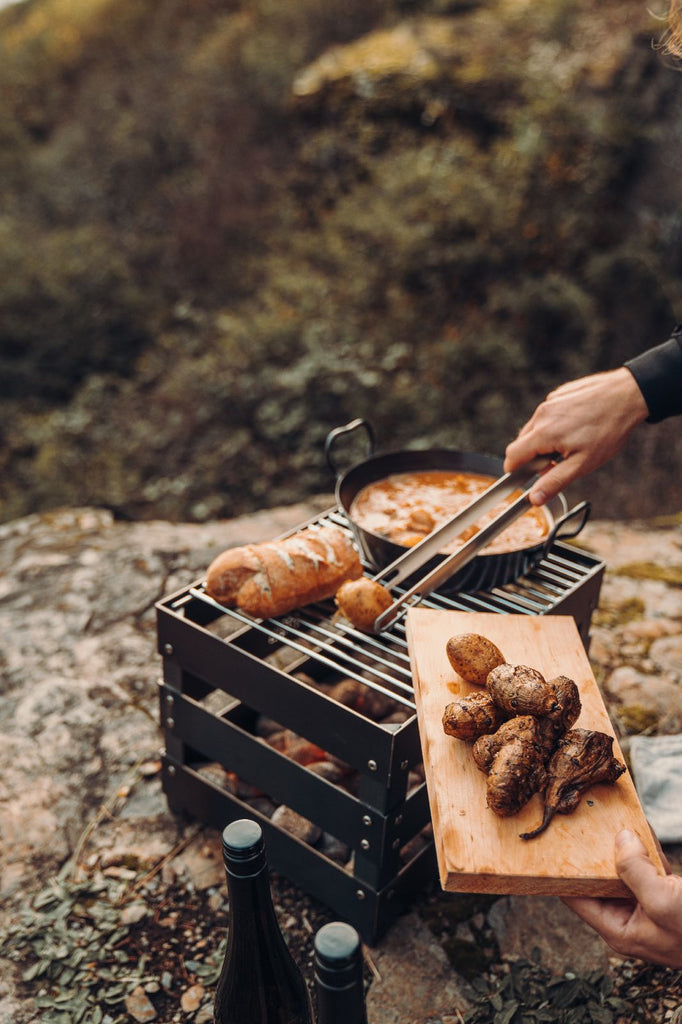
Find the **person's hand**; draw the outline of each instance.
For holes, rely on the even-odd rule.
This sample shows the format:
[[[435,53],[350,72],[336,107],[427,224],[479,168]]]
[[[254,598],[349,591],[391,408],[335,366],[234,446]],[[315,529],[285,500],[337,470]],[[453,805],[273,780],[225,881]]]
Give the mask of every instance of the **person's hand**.
[[[660,875],[640,838],[631,830],[622,830],[615,838],[615,862],[617,873],[633,894],[633,899],[564,898],[563,902],[596,931],[617,953],[670,967],[682,968],[682,877],[672,874]]]
[[[542,505],[576,479],[600,467],[620,451],[632,429],[647,418],[648,410],[642,394],[631,372],[625,366],[611,371],[591,375],[562,385],[547,396],[521,430],[518,436],[506,449],[504,468],[505,472],[513,471],[537,455],[558,452],[563,459],[545,472],[531,491],[530,500],[535,505]]]

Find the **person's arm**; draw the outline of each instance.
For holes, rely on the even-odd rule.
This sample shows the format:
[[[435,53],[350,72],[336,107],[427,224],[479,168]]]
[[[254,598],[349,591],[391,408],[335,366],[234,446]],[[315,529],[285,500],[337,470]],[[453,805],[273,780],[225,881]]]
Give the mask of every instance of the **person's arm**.
[[[631,830],[624,830],[615,837],[615,862],[617,873],[633,894],[633,899],[564,898],[563,902],[596,931],[617,953],[670,967],[682,968],[682,877],[672,874],[660,875],[640,838]]]
[[[561,491],[574,480],[597,469],[620,451],[632,430],[649,417],[649,409],[632,371],[624,366],[614,370],[585,377],[562,385],[548,395],[506,450],[504,469],[509,473],[537,455],[558,452],[563,459],[542,475],[530,494],[532,504],[541,505]]]
[[[548,395],[521,430],[517,438],[507,446],[504,466],[505,472],[513,471],[537,455],[558,452],[563,460],[545,473],[531,493],[532,504],[542,505],[576,479],[597,469],[620,451],[633,428],[645,420],[654,423],[673,415],[682,414],[682,323],[674,329],[668,341],[638,355],[616,370],[592,375],[564,384]]]

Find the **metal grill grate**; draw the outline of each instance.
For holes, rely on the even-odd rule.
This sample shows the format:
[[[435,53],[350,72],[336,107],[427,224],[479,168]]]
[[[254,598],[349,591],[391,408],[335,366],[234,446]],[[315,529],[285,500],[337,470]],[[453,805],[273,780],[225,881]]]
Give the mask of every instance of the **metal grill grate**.
[[[273,645],[285,645],[289,650],[313,659],[331,670],[358,680],[414,710],[413,692],[405,629],[406,606],[387,630],[376,636],[364,634],[336,615],[332,602],[321,602],[277,619],[257,620],[235,609],[227,609],[205,593],[203,583],[198,583],[168,606],[175,612],[182,613],[183,607],[196,599],[227,620],[226,629],[242,627],[257,631]],[[493,590],[459,594],[451,597],[435,593],[418,602],[425,607],[450,610],[539,615],[566,611],[568,601],[582,613],[578,618],[578,627],[587,646],[589,622],[597,600],[602,569],[599,562],[573,546],[555,544],[547,556],[528,574],[514,582]],[[345,514],[337,509],[332,509],[315,519],[316,526],[328,524],[349,531]],[[372,575],[372,568],[365,565],[367,574]]]

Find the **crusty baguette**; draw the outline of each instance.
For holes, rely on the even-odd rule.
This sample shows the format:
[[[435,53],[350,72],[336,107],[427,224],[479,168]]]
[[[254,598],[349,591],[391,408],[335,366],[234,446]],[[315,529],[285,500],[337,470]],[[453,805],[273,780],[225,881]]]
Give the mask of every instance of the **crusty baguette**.
[[[348,535],[337,527],[313,526],[280,540],[228,549],[220,554],[209,566],[206,579],[206,593],[225,606],[236,607],[258,618],[268,618],[281,615],[310,603],[331,597],[345,580],[357,578],[362,575],[362,567],[357,551]]]

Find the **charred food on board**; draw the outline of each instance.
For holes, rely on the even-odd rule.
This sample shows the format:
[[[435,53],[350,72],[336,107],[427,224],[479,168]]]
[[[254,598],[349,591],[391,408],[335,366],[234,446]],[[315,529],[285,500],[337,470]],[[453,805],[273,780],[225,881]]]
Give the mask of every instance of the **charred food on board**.
[[[443,730],[449,735],[459,739],[473,741],[482,736],[495,732],[505,719],[506,715],[495,703],[490,694],[486,692],[477,692],[458,699],[448,704],[445,709],[443,716]]]
[[[449,662],[463,679],[477,685],[485,684],[485,691],[469,694],[447,705],[443,715],[443,729],[448,735],[472,743],[472,756],[478,768],[486,774],[486,804],[500,817],[516,814],[536,792],[540,794],[544,805],[543,819],[536,829],[522,834],[521,838],[530,839],[539,835],[547,828],[555,813],[570,813],[578,806],[582,793],[594,784],[616,782],[626,767],[612,755],[613,737],[601,732],[574,728],[582,709],[576,682],[563,674],[549,681],[537,670],[528,666],[508,664],[492,641],[475,634],[462,634],[447,641],[446,649]]]
[[[508,737],[493,756],[487,775],[486,796],[488,807],[501,817],[511,816],[519,811],[533,795],[544,787],[546,780],[545,759],[542,747],[537,738],[537,731],[532,716],[519,716],[506,724],[511,726]]]
[[[547,828],[555,813],[570,813],[578,806],[583,792],[598,782],[614,783],[625,770],[625,766],[612,755],[613,737],[601,732],[582,729],[572,729],[559,739],[556,749],[547,766],[547,780],[544,789],[544,810],[542,822],[535,830],[522,834],[521,838],[530,839],[539,835]]]
[[[554,740],[548,733],[546,725],[542,720],[529,715],[511,717],[493,733],[481,735],[472,745],[472,756],[478,768],[486,774],[490,771],[496,756],[503,747],[512,742],[520,742],[529,748],[528,758],[530,763],[537,751],[544,763],[552,753],[554,746]]]
[[[496,704],[510,715],[534,715],[539,717],[555,713],[558,709],[557,695],[553,687],[549,685],[540,672],[528,666],[504,664],[492,669],[487,678],[486,687]]]

